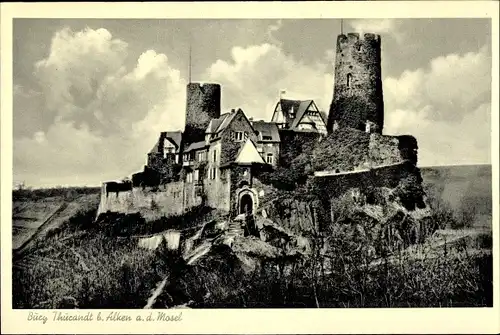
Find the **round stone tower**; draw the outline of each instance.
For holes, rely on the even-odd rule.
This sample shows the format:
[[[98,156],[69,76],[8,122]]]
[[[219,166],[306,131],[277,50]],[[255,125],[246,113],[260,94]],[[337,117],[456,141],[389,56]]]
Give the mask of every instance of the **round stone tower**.
[[[361,36],[356,33],[349,33],[346,35],[340,34],[337,39],[334,87],[334,92],[329,114],[327,128],[329,132],[339,128],[349,127],[369,132],[382,133],[384,121],[384,108],[381,75],[381,42],[380,35],[372,34],[365,34]]]
[[[187,88],[186,117],[185,129],[183,137],[185,143],[191,143],[205,140],[204,139],[205,131],[211,119],[220,117],[221,105],[221,87],[219,84],[207,83],[188,83]]]

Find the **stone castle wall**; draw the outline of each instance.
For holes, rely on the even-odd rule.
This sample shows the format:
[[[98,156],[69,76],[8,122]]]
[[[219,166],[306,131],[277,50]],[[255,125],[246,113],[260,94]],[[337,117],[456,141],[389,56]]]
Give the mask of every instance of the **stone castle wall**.
[[[108,211],[120,213],[131,214],[139,212],[147,220],[152,220],[157,219],[163,216],[168,216],[181,214],[184,210],[184,201],[185,197],[184,190],[184,186],[182,182],[175,182],[161,186],[158,190],[150,188],[143,189],[135,187],[128,191],[110,192],[106,192],[106,183],[102,186],[101,199],[97,215]]]
[[[339,35],[337,41],[335,69],[335,78],[333,99],[331,104],[327,128],[330,133],[333,129],[335,121],[341,128],[349,127],[365,131],[366,121],[371,121],[375,126],[374,132],[382,133],[384,121],[384,110],[381,73],[381,43],[379,35],[371,34],[360,35],[355,33],[350,33],[346,35]]]
[[[218,176],[216,180],[204,179],[202,184],[195,183],[173,182],[154,187],[140,188],[142,187],[118,188],[113,184],[113,191],[107,190],[107,183],[103,184],[101,194],[101,199],[97,215],[108,211],[127,214],[140,213],[147,221],[154,220],[159,218],[182,214],[192,208],[203,204],[209,207],[226,211],[230,211],[230,183],[229,170],[223,170],[223,174]]]
[[[218,170],[216,179],[212,179],[208,178],[203,181],[204,185],[204,191],[206,195],[206,200],[205,205],[209,207],[229,212],[230,208],[230,174],[231,172],[227,169]]]

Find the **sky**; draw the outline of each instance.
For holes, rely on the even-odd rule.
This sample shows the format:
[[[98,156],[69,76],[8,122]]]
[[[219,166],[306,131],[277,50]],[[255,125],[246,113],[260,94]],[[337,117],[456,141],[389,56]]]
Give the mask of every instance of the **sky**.
[[[288,99],[314,99],[320,109],[328,111],[333,93],[333,71],[336,38],[342,28],[339,19],[228,20],[86,19],[14,19],[13,30],[13,128],[14,181],[33,187],[49,187],[63,185],[97,185],[106,180],[120,179],[142,170],[148,152],[153,146],[161,131],[183,130],[185,114],[185,92],[189,70],[189,44],[192,48],[191,81],[196,82],[214,82],[222,85],[222,112],[239,107],[250,117],[269,121],[281,90],[286,90]],[[385,109],[384,135],[412,134],[419,144],[419,165],[491,164],[491,21],[487,19],[359,19],[343,20],[343,32],[370,32],[382,34],[382,73]]]

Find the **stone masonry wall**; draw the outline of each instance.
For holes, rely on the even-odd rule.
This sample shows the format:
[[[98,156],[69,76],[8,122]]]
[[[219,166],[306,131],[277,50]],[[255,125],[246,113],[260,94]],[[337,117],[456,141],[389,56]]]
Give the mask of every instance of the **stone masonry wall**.
[[[146,188],[144,189],[136,187],[129,191],[115,192],[111,192],[107,193],[103,187],[101,194],[101,199],[98,211],[98,215],[107,211],[130,214],[139,212],[148,221],[157,219],[166,216],[178,215],[190,208],[201,204],[201,198],[195,196],[194,185],[181,182],[174,182],[155,188]]]
[[[203,180],[206,197],[205,205],[214,208],[226,211],[229,211],[230,207],[230,172],[226,169],[217,169],[216,179],[212,179],[208,178]]]

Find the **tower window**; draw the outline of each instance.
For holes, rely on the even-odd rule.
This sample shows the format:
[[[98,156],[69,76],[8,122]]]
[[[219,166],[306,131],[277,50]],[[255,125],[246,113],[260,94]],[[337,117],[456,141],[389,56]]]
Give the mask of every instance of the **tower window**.
[[[350,87],[352,83],[352,74],[348,73],[350,74],[347,74],[347,87]]]
[[[267,153],[266,158],[266,163],[271,164],[273,164],[273,154],[271,153]]]

